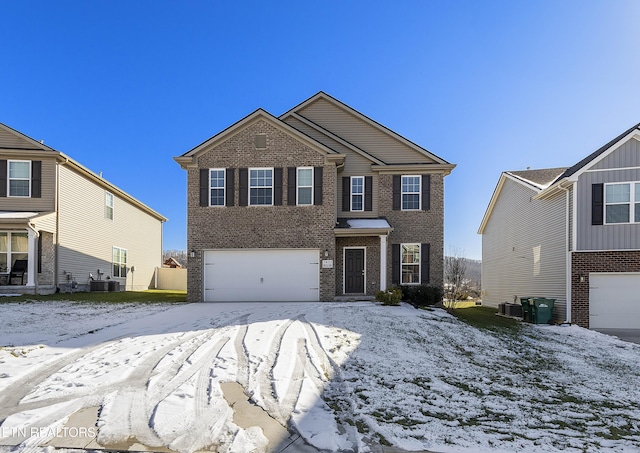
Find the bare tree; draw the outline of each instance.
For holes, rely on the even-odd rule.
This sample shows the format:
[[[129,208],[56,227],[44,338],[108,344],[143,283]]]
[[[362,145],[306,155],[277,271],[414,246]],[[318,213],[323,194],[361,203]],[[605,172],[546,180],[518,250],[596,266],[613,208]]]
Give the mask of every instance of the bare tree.
[[[448,301],[448,307],[455,310],[457,302],[462,297],[462,293],[466,285],[466,279],[467,261],[458,247],[453,247],[449,246],[449,252],[445,255],[444,266],[445,294]]]

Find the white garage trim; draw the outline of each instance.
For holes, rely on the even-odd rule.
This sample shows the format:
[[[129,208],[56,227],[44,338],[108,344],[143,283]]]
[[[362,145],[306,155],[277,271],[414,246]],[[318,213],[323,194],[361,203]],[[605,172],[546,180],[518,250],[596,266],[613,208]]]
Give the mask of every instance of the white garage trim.
[[[204,301],[228,301],[232,302],[259,301],[319,301],[320,249],[220,249],[204,251],[203,282]]]
[[[589,273],[589,328],[640,328],[640,273]]]

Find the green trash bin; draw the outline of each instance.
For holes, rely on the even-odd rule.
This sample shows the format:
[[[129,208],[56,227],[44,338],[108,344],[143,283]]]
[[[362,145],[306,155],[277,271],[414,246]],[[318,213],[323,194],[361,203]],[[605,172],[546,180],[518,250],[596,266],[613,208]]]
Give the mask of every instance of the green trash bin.
[[[520,300],[522,307],[522,313],[523,321],[526,322],[533,322],[532,311],[532,306],[530,302],[531,297],[521,297]]]
[[[536,324],[549,324],[552,317],[555,299],[545,298],[531,298],[532,306],[532,322]]]

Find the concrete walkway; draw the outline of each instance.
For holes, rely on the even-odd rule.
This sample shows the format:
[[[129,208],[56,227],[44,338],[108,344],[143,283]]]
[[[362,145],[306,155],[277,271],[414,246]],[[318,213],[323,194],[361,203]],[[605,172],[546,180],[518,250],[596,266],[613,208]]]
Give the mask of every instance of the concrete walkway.
[[[609,328],[605,329],[591,329],[608,335],[614,336],[624,341],[640,344],[640,329],[622,329],[616,328],[614,329]]]

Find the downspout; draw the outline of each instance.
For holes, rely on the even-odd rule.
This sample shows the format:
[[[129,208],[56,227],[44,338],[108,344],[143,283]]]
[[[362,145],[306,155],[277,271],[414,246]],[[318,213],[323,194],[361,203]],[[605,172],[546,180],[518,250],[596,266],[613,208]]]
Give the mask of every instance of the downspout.
[[[574,244],[572,240],[572,233],[569,222],[570,218],[570,212],[571,208],[570,203],[569,189],[561,186],[558,187],[566,192],[565,225],[566,234],[565,236],[566,244],[565,251],[566,255],[565,262],[565,276],[566,282],[565,286],[566,308],[566,318],[565,323],[571,324],[571,293],[572,289],[571,282],[572,272],[571,274],[572,264],[572,249]],[[575,217],[573,220],[575,225]],[[574,192],[574,199],[575,197],[575,190]]]

